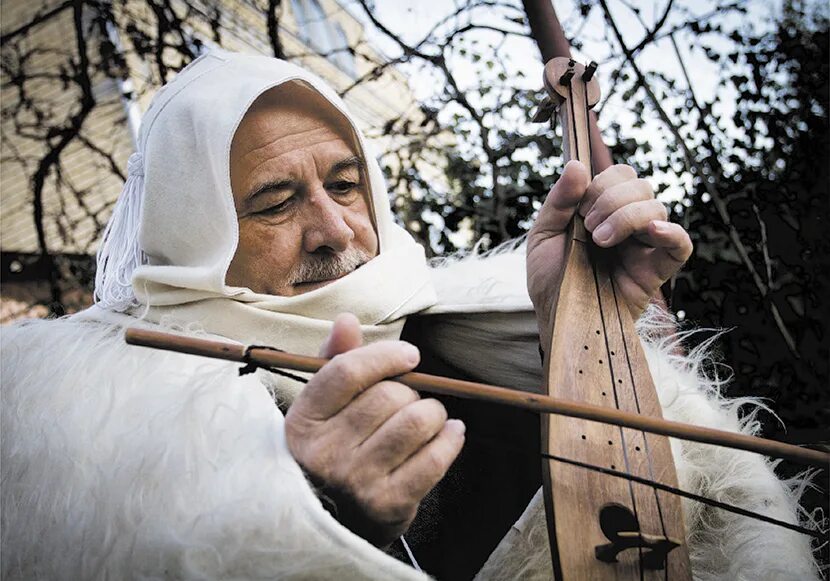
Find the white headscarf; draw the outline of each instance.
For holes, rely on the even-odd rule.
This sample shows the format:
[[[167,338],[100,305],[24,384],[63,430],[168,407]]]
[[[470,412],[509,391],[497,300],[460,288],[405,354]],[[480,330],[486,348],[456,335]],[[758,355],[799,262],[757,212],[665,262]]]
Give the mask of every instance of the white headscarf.
[[[163,318],[186,324],[196,323],[207,331],[246,343],[265,344],[304,354],[316,354],[337,314],[350,311],[359,318],[367,341],[399,337],[406,315],[428,308],[435,300],[423,250],[403,229],[394,223],[382,172],[342,100],[321,79],[292,64],[272,58],[213,51],[198,58],[158,92],[143,119],[137,153],[131,157],[127,184],[107,229],[99,253],[96,295],[100,307],[114,311],[127,310],[157,323]],[[289,81],[300,82],[322,95],[350,124],[365,164],[379,244],[379,255],[346,277],[300,296],[286,297],[258,294],[246,288],[226,286],[225,277],[238,243],[238,225],[230,183],[230,148],[235,131],[252,103],[266,91]]]

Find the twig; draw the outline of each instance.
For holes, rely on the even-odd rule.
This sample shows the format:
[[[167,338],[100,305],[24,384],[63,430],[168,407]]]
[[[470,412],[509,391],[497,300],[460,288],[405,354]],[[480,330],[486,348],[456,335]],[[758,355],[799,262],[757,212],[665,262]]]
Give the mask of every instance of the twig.
[[[677,145],[682,151],[688,171],[698,176],[711,199],[732,243],[761,295],[766,299],[771,313],[778,329],[794,357],[801,359],[794,339],[783,320],[767,286],[761,278],[729,214],[726,202],[709,181],[702,167],[690,150],[676,127],[672,122],[647,83],[644,75],[635,61],[634,56],[623,40],[621,33],[608,8],[606,0],[599,0],[606,19],[637,78],[637,83],[645,92],[661,120],[673,136]]]

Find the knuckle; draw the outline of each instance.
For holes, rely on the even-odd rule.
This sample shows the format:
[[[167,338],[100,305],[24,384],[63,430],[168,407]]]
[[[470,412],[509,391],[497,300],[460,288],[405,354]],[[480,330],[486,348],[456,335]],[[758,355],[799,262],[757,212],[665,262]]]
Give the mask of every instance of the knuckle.
[[[446,420],[447,416],[446,410],[442,404],[433,398],[416,402],[405,407],[401,411],[402,428],[405,432],[414,436],[425,437],[431,437]]]
[[[638,191],[642,194],[644,198],[649,199],[654,198],[654,190],[652,184],[647,180],[639,177],[636,181],[636,186]]]
[[[430,475],[431,484],[434,485],[441,479],[448,468],[449,464],[447,455],[440,450],[435,445],[425,451],[424,463],[427,471],[426,475]]]
[[[655,215],[659,217],[660,220],[664,221],[668,221],[668,212],[665,205],[660,201],[654,198],[651,202],[652,206],[654,207]]]
[[[630,165],[624,164],[616,164],[609,168],[612,172],[615,177],[621,180],[627,180],[636,179],[637,177],[636,171]]]
[[[344,354],[338,354],[327,363],[326,367],[329,374],[340,382],[346,384],[354,384],[357,380],[356,364],[352,359]]]
[[[638,212],[635,206],[631,205],[626,205],[613,213],[609,219],[614,225],[617,230],[628,232],[634,229]]]
[[[410,405],[405,407],[401,410],[401,423],[403,431],[410,434],[419,435],[428,431],[429,423],[429,417],[423,406]]]
[[[423,428],[422,432],[429,432],[431,436],[438,431],[446,421],[448,416],[445,407],[436,399],[429,398],[418,402],[421,405],[412,406],[418,408],[418,413],[420,424]]]
[[[415,391],[403,384],[392,381],[382,381],[371,388],[373,393],[373,398],[376,398],[376,406],[380,409],[398,409],[409,403],[416,401],[419,397]]]
[[[599,216],[605,216],[608,214],[610,203],[608,196],[603,194],[585,204],[585,214],[590,212]]]

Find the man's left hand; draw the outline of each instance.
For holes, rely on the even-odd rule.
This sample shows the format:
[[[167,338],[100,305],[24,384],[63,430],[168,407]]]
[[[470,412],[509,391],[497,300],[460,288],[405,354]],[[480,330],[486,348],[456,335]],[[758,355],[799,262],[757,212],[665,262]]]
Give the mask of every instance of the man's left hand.
[[[567,227],[576,211],[583,215],[585,226],[598,246],[615,249],[617,254],[612,273],[616,285],[635,318],[640,315],[663,283],[676,273],[692,253],[692,244],[687,232],[679,225],[668,222],[666,209],[654,196],[653,189],[646,180],[639,179],[631,166],[616,165],[607,169],[591,180],[586,167],[580,161],[570,161],[548,195],[528,236],[527,259],[528,288],[540,325],[540,338],[544,346],[550,343],[554,311],[567,257]]]

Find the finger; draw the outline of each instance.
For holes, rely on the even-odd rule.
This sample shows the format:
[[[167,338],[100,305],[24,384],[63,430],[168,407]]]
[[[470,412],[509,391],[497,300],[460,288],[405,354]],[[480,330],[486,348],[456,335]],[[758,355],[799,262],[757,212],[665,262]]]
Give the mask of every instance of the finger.
[[[461,420],[452,419],[447,421],[437,436],[425,446],[415,453],[403,464],[396,469],[390,476],[390,488],[401,491],[411,499],[419,502],[444,476],[461,451],[465,440],[465,425]]]
[[[654,200],[654,194],[651,185],[647,180],[635,179],[613,185],[605,190],[587,211],[584,222],[585,227],[591,232],[614,212],[626,205],[641,201]],[[581,213],[585,206],[584,202],[579,209]]]
[[[380,466],[389,474],[439,433],[447,420],[447,414],[443,405],[435,399],[422,399],[402,408],[369,437],[360,448],[358,453]]]
[[[637,179],[637,175],[634,169],[630,166],[621,164],[611,166],[595,176],[585,191],[585,195],[580,205],[580,212],[584,217],[603,192],[615,185]]]
[[[336,355],[350,350],[359,347],[363,344],[362,332],[358,318],[354,315],[350,313],[342,313],[336,317],[331,331],[329,336],[320,349],[320,356],[326,358],[330,358]]]
[[[626,269],[634,276],[647,280],[656,279],[656,286],[661,285],[667,280],[676,274],[688,259],[693,249],[692,243],[686,231],[680,225],[655,220],[650,223],[646,235],[639,237],[648,244],[651,251],[640,256],[630,255],[629,251],[623,253],[623,260],[626,265]]]
[[[562,174],[550,191],[540,211],[531,235],[555,236],[564,232],[572,218],[584,193],[589,180],[589,174],[587,169],[580,161],[572,160],[566,165]]]
[[[648,240],[649,244],[664,251],[666,258],[681,265],[687,261],[693,252],[693,245],[688,233],[681,225],[661,220],[653,220],[649,225],[647,232]]]
[[[382,381],[367,389],[348,405],[341,410],[333,419],[334,424],[331,430],[338,430],[341,426],[356,437],[356,444],[360,445],[390,418],[402,408],[420,399],[419,394],[414,390],[401,383],[390,381]]]
[[[312,420],[325,420],[336,414],[367,388],[384,380],[410,371],[416,367],[420,359],[420,353],[416,347],[403,341],[381,341],[373,344],[356,348],[344,353],[338,354],[322,367],[309,381],[292,406],[294,412]]]
[[[650,222],[654,220],[665,221],[667,216],[665,207],[660,201],[653,199],[652,200],[636,202],[626,205],[614,212],[592,232],[592,237],[595,243],[603,247],[612,247],[636,234],[644,234]]]

